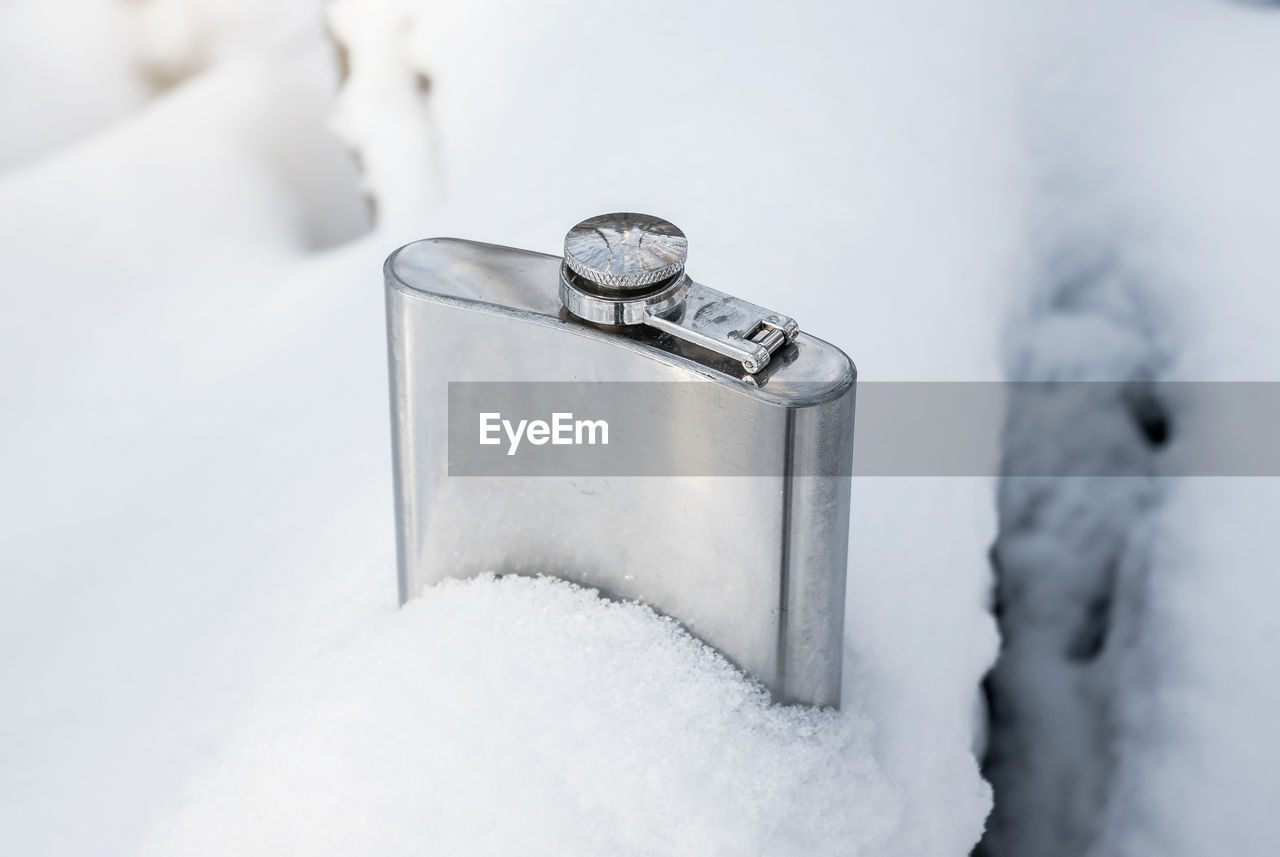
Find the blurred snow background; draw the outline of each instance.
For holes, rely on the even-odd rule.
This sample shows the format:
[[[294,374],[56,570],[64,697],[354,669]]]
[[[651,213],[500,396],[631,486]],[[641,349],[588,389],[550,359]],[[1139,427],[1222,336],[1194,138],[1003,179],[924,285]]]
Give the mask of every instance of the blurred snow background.
[[[994,549],[1004,652],[990,680],[992,741],[987,770],[998,796],[983,854],[1079,855],[1268,854],[1280,839],[1280,742],[1271,726],[1280,696],[1274,599],[1280,543],[1268,522],[1280,499],[1275,479],[1078,478],[1006,480],[1000,490],[1001,533]],[[1248,4],[1179,1],[1113,3],[1106,15],[1083,15],[1077,3],[1038,4],[1033,27],[1058,46],[1036,60],[1035,95],[1024,130],[1036,165],[1027,230],[1031,258],[1004,340],[1005,367],[1015,379],[1274,381],[1280,376],[1274,289],[1280,280],[1280,165],[1280,118],[1269,82],[1280,74],[1280,15]],[[1091,447],[1080,455],[1156,472],[1161,457],[1205,439],[1230,445],[1229,428],[1186,402],[1139,399],[1097,403],[1066,421]],[[1010,462],[1037,444],[1026,443],[1015,407],[1005,449]]]
[[[809,331],[846,347],[866,380],[983,380],[1042,377],[1272,379],[1278,374],[1270,290],[1280,270],[1280,126],[1270,85],[1280,68],[1280,15],[1215,0],[849,4],[644,4],[334,0],[328,4],[202,0],[12,0],[0,5],[0,258],[3,262],[0,639],[0,854],[967,854],[980,839],[996,787],[987,855],[1265,854],[1277,839],[1280,747],[1269,728],[1280,694],[1272,657],[1275,484],[1262,480],[855,479],[843,710],[837,714],[772,708],[721,661],[650,613],[550,582],[482,580],[438,589],[395,610],[380,262],[400,242],[441,233],[555,252],[566,226],[601,210],[652,210],[686,229],[698,279],[794,314]],[[1095,455],[1158,456],[1127,410],[1097,429]],[[1214,425],[1165,402],[1172,445]],[[993,587],[1005,643],[986,690],[993,716],[987,737],[980,686],[997,653]],[[1016,402],[1005,450],[1019,450]]]

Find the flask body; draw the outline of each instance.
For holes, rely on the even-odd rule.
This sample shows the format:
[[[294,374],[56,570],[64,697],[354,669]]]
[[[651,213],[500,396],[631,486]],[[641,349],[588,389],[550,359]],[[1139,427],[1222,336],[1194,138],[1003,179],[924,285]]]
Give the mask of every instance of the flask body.
[[[455,239],[429,239],[404,246],[389,258],[385,268],[396,500],[399,591],[402,602],[444,578],[484,574],[548,574],[590,587],[615,600],[638,600],[669,616],[762,682],[779,702],[839,706],[840,692],[855,381],[855,367],[839,349],[801,332],[768,373],[749,377],[730,363],[667,336],[635,336],[583,322],[566,312],[557,295],[561,258]],[[538,390],[540,384],[646,384],[651,393],[634,406],[614,407],[614,421],[644,427],[645,466],[629,472],[457,472],[458,421],[471,426],[475,413],[461,414],[451,384],[502,383],[508,390]]]

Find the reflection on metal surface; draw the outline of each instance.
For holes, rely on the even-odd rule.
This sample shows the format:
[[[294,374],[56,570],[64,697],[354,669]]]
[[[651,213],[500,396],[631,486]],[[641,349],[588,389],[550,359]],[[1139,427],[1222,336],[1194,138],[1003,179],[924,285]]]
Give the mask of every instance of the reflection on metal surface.
[[[641,600],[673,618],[763,682],[781,702],[839,705],[855,373],[841,350],[786,326],[762,328],[771,358],[752,373],[737,354],[714,346],[770,317],[783,317],[691,282],[682,269],[674,276],[689,283],[682,302],[670,308],[669,325],[589,323],[576,316],[560,301],[566,273],[588,283],[558,257],[452,239],[430,239],[407,245],[387,259],[386,274],[401,600],[444,578],[498,574],[549,574],[598,589],[609,598]],[[617,402],[609,427],[643,425],[646,454],[663,457],[665,475],[618,476],[494,471],[490,475],[450,476],[450,383],[500,382],[507,393],[527,387],[520,404],[530,415],[549,418],[557,404],[538,397],[559,385],[535,382],[642,382],[693,385],[698,394],[639,399],[643,406]],[[704,462],[729,455],[742,459],[744,449],[763,475],[707,476]],[[593,295],[617,300],[666,288],[667,280],[607,290],[592,282]],[[636,266],[661,272],[665,251]],[[612,274],[626,278],[635,259],[625,255]],[[590,398],[573,403],[578,414],[590,414]]]
[[[683,232],[669,222],[646,214],[622,213],[593,217],[576,225],[566,236],[564,261],[560,279],[560,298],[570,313],[586,321],[609,326],[648,325],[738,362],[746,373],[754,374],[764,369],[778,351],[793,342],[800,329],[793,319],[691,281],[683,271],[689,245]]]
[[[677,227],[662,219],[643,214],[622,213],[597,216],[581,222],[570,230],[565,239],[564,264],[579,276],[601,287],[629,291],[648,286],[670,278],[683,271],[687,255],[688,242],[685,234]]]

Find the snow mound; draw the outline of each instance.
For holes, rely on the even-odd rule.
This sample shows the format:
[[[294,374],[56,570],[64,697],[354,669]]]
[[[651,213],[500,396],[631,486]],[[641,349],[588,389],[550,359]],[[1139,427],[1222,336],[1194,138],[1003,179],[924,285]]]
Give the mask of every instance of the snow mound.
[[[1280,745],[1273,726],[1280,696],[1274,657],[1277,532],[1271,520],[1280,497],[1280,480],[1198,478],[1006,479],[1001,486],[1001,535],[997,545],[1003,651],[992,677],[992,740],[985,771],[995,786],[996,808],[980,853],[988,857],[1159,857],[1271,854],[1280,835]],[[1130,1],[1096,15],[1080,15],[1079,3],[1041,3],[1036,11],[1041,63],[1058,71],[1037,86],[1040,190],[1028,243],[1037,250],[1023,311],[1013,316],[1006,339],[1011,377],[1216,382],[1275,378],[1280,371],[1274,282],[1280,258],[1274,236],[1280,214],[1279,126],[1264,84],[1280,71],[1280,17],[1228,3]],[[1142,410],[1100,401],[1061,421],[1055,443],[1066,472],[1098,472],[1095,462],[1110,461],[1131,472],[1207,443],[1227,444],[1234,426],[1220,412],[1162,393],[1157,382],[1150,399],[1165,428],[1147,433]],[[1014,408],[1004,452],[1015,470],[1034,430]]]
[[[859,712],[771,706],[763,690],[671,621],[640,605],[607,602],[591,591],[555,580],[493,576],[435,586],[399,612],[368,623],[257,706],[212,772],[196,785],[186,808],[150,838],[143,854],[689,854],[905,854],[895,843],[902,814],[902,794],[875,759],[873,724]]]

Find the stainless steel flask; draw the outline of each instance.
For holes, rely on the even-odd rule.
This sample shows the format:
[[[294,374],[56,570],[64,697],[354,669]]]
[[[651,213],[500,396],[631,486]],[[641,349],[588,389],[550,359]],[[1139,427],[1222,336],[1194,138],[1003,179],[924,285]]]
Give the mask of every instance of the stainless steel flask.
[[[385,264],[400,592],[402,603],[438,580],[489,573],[549,574],[597,589],[608,598],[642,601],[675,620],[761,681],[779,702],[839,706],[856,368],[840,349],[799,331],[795,320],[694,282],[686,274],[687,238],[671,223],[646,215],[614,214],[589,219],[570,230],[560,257],[456,239],[424,239],[395,250]],[[609,419],[567,420],[569,413]]]

